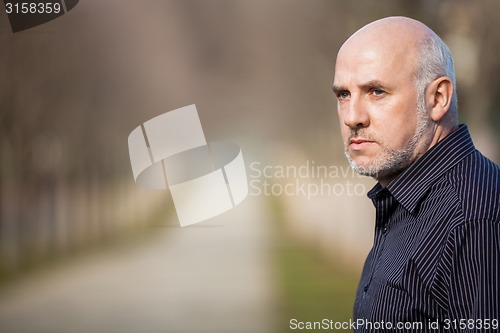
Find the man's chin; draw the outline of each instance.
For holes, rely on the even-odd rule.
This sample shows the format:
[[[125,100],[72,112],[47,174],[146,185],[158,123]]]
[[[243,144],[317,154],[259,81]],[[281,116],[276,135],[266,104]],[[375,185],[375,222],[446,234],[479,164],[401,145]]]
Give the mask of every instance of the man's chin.
[[[376,178],[380,171],[380,164],[383,164],[380,157],[376,158],[372,156],[368,156],[367,154],[359,152],[353,152],[349,149],[345,149],[345,155],[352,169],[357,173],[364,176],[367,176]]]
[[[389,176],[393,173],[397,173],[399,171],[395,169],[397,168],[385,167],[383,160],[379,159],[369,158],[365,156],[358,158],[353,159],[348,155],[348,160],[352,169],[357,173],[361,175],[374,178],[378,180],[385,177]]]
[[[360,175],[373,177],[376,172],[376,170],[374,170],[373,165],[368,161],[361,161],[358,159],[353,159],[349,156],[348,155],[348,160],[351,167],[356,173],[360,174]]]
[[[374,177],[372,178],[378,179],[379,172],[376,170],[358,165],[354,163],[351,163],[351,166],[354,171],[359,174],[363,176]]]
[[[375,159],[367,157],[368,156],[358,156],[350,154],[348,157],[349,163],[350,161],[351,166],[355,165],[358,169],[363,170],[368,170],[372,169],[375,164]]]

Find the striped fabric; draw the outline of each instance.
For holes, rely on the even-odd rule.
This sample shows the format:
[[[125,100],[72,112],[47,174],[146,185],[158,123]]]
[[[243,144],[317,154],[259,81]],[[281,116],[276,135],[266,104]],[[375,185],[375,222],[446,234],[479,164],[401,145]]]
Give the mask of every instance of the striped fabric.
[[[462,125],[432,148],[385,188],[378,184],[367,194],[376,207],[376,220],[374,244],[366,260],[357,293],[354,309],[355,320],[359,324],[354,332],[500,332],[500,323],[493,329],[494,319],[500,320],[500,168],[475,149],[466,125]]]

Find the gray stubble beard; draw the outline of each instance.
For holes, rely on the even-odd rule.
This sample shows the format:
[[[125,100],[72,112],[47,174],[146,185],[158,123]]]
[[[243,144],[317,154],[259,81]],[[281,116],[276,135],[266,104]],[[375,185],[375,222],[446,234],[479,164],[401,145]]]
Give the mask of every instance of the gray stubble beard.
[[[361,166],[352,160],[348,152],[347,147],[349,140],[357,131],[351,131],[345,146],[344,152],[350,165],[354,171],[362,175],[372,177],[378,180],[392,176],[400,173],[407,168],[416,160],[415,151],[417,145],[422,138],[426,141],[421,144],[425,147],[428,146],[432,140],[432,134],[425,136],[432,126],[432,122],[426,113],[423,101],[417,104],[417,125],[415,133],[411,140],[404,149],[400,150],[390,149],[384,146],[381,156],[372,161],[366,166]]]

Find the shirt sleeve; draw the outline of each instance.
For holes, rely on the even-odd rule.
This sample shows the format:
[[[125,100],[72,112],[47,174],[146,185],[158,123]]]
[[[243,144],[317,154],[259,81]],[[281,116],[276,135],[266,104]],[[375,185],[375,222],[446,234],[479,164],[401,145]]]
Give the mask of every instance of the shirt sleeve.
[[[488,332],[497,331],[500,327],[500,222],[491,221],[475,221],[467,223],[456,228],[451,232],[444,250],[442,264],[438,271],[438,275],[441,275],[443,283],[437,287],[436,293],[441,300],[446,318],[451,325],[450,330],[460,332]],[[490,326],[496,323],[496,330],[491,327],[487,330],[488,322]]]

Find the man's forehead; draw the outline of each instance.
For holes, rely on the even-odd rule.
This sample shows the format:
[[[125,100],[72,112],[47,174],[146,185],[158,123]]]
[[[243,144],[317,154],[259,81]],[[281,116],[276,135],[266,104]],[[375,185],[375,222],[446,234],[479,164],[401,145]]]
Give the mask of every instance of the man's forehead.
[[[359,50],[351,49],[352,52],[339,54],[335,67],[335,84],[340,85],[346,85],[352,83],[359,85],[365,84],[367,82],[385,82],[386,84],[399,78],[408,78],[413,76],[416,62],[414,57],[404,52],[399,53],[391,49],[370,50],[363,48]]]
[[[368,60],[373,60],[379,57],[382,57],[388,59],[391,55],[396,57],[407,56],[414,54],[419,46],[419,39],[414,36],[405,35],[400,32],[395,32],[387,28],[374,28],[356,34],[352,36],[343,44],[338,53],[338,58],[346,57],[351,58],[365,58]]]
[[[379,56],[385,57],[386,61],[392,60],[390,58],[412,57],[417,53],[420,42],[426,35],[433,33],[429,28],[420,22],[406,17],[389,17],[371,23],[363,27],[357,31],[350,37],[346,41],[341,47],[338,53],[337,59],[341,58],[345,55],[346,57],[353,58],[365,57],[371,53],[372,58]]]
[[[336,84],[348,84],[348,82],[353,80],[360,84],[364,82],[376,80],[388,82],[400,78],[405,78],[413,77],[416,67],[416,51],[417,47],[409,40],[404,41],[392,40],[389,38],[375,38],[358,38],[350,40],[344,44],[338,54],[335,69],[335,81],[346,81],[344,82],[336,82]]]

